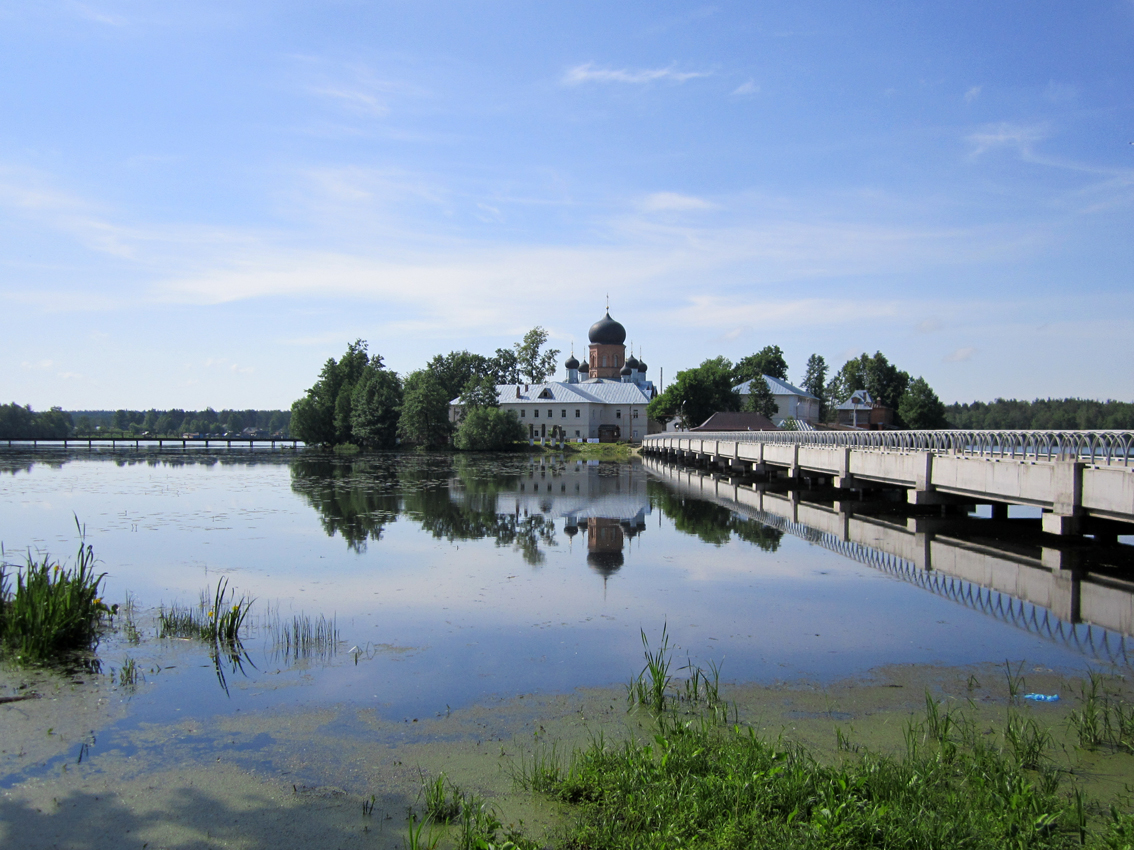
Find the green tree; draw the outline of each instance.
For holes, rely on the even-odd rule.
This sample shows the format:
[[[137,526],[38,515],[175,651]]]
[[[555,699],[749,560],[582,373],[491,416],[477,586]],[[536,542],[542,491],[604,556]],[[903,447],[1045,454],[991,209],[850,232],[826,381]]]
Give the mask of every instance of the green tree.
[[[530,383],[542,383],[555,372],[557,358],[560,353],[558,349],[550,349],[545,352],[541,352],[543,345],[547,342],[548,334],[546,330],[538,326],[531,330],[524,336],[523,341],[514,344],[520,374],[526,377]]]
[[[749,397],[747,407],[749,411],[758,413],[770,419],[778,410],[778,406],[767,380],[762,375],[751,380]]]
[[[366,342],[360,339],[349,345],[347,351],[339,361],[329,358],[324,365],[316,382],[302,398],[293,403],[290,429],[293,437],[314,445],[331,445],[350,441],[351,393],[369,362]]]
[[[923,377],[918,377],[910,383],[899,404],[898,414],[907,427],[917,430],[948,428],[945,406]]]
[[[436,355],[426,367],[436,376],[451,401],[457,397],[472,378],[492,374],[492,360],[481,355],[462,350],[451,352],[446,355]]]
[[[526,439],[526,431],[513,411],[502,410],[498,407],[476,407],[468,410],[456,433],[455,444],[458,449],[469,451],[500,451],[514,448]]]
[[[752,380],[761,375],[766,375],[786,381],[788,372],[788,368],[781,349],[778,345],[768,345],[756,353],[745,357],[738,361],[733,368],[734,383],[741,383]]]
[[[496,349],[495,356],[490,360],[489,373],[495,384],[517,384],[521,382],[518,357],[515,350],[504,348]]]
[[[825,388],[828,369],[825,359],[820,354],[813,354],[808,358],[802,388],[806,391],[820,400],[820,407],[819,418],[821,422],[826,420]]]
[[[845,401],[855,391],[866,389],[877,403],[897,411],[902,397],[910,382],[909,374],[892,365],[881,352],[876,352],[873,357],[868,357],[865,353],[856,359],[848,360],[828,385],[828,396],[835,404]]]
[[[648,417],[664,422],[679,416],[687,427],[699,426],[714,413],[720,411],[737,411],[740,407],[740,397],[733,389],[733,374],[732,365],[724,356],[703,361],[700,366],[678,373],[676,378],[664,392],[653,399],[647,409]]]
[[[399,436],[406,442],[428,446],[438,446],[446,443],[451,432],[451,424],[449,418],[449,399],[439,380],[429,370],[420,370],[410,374],[404,381],[403,402],[398,427]]]
[[[460,403],[467,412],[472,409],[495,408],[499,407],[499,399],[496,385],[491,377],[484,376],[471,378],[460,393]]]
[[[384,449],[393,448],[397,441],[397,433],[402,401],[402,386],[397,374],[384,368],[381,357],[374,355],[354,387],[351,399],[351,441],[365,448]]]

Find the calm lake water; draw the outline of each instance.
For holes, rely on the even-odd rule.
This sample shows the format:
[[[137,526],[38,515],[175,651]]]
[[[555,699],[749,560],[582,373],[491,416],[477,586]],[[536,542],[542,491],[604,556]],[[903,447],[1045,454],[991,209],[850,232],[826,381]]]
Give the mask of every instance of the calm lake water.
[[[723,680],[834,680],[890,664],[962,664],[1011,661],[1073,671],[1126,660],[1124,631],[1062,622],[1043,607],[953,579],[927,585],[898,557],[860,547],[841,548],[799,523],[764,524],[726,500],[702,498],[680,477],[648,463],[601,463],[547,458],[390,455],[344,460],[265,452],[50,453],[0,452],[0,535],[11,563],[27,548],[66,558],[77,548],[76,515],[108,575],[106,596],[113,602],[132,594],[143,611],[176,602],[192,604],[221,577],[256,601],[243,670],[225,666],[227,694],[201,647],[190,643],[154,641],[151,623],[140,647],[113,637],[99,649],[105,664],[117,665],[134,652],[151,672],[131,709],[136,720],[229,712],[248,706],[362,703],[393,719],[433,715],[490,697],[624,683],[642,667],[642,631],[655,643],[666,624],[678,663],[721,664]],[[298,615],[335,618],[341,639],[335,651],[296,661],[275,649],[271,624]],[[1040,547],[1015,540],[1008,546],[1036,558]],[[974,552],[992,543],[987,540],[962,544]]]

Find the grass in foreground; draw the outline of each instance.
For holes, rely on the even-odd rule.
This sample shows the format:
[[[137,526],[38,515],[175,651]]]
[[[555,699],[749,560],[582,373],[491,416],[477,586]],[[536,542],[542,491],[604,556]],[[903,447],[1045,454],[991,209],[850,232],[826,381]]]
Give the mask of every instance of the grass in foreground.
[[[0,652],[20,663],[40,665],[65,661],[67,657],[94,648],[106,619],[116,614],[117,606],[106,606],[101,597],[101,586],[106,573],[95,573],[93,548],[86,543],[80,526],[80,543],[74,564],[69,566],[52,561],[46,554],[37,561],[29,554],[23,568],[7,564],[0,555]],[[12,587],[12,572],[16,581]]]
[[[778,739],[769,741],[739,723],[721,724],[727,713],[715,709],[715,676],[700,686],[672,681],[665,634],[657,652],[645,645],[646,667],[627,690],[632,709],[653,714],[651,739],[610,745],[601,737],[564,759],[552,750],[525,756],[514,771],[518,786],[561,802],[572,820],[557,845],[571,850],[633,848],[904,848],[1134,848],[1134,815],[1088,801],[1073,772],[1057,766],[1053,735],[1009,701],[1002,724],[981,724],[960,708],[946,708],[927,694],[924,714],[906,724],[904,753],[887,755],[866,751],[839,734],[839,754],[832,763],[821,763],[804,748]],[[1128,753],[1125,728],[1133,710],[1122,706],[1093,678],[1071,723],[1084,746],[1107,746]]]

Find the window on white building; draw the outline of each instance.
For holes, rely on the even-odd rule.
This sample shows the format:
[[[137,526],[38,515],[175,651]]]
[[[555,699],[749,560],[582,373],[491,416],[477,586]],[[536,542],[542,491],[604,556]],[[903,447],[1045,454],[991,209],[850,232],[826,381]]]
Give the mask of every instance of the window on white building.
[[[520,417],[522,418],[526,418],[526,410],[521,408],[520,413]]]
[[[539,418],[539,410],[538,408],[534,410],[533,415],[534,418]]]
[[[633,409],[632,416],[632,418],[636,419],[639,417],[639,413],[638,409]]]
[[[561,418],[566,418],[567,416],[567,410],[562,408],[561,413]]]
[[[581,414],[581,410],[577,409],[575,411],[575,418],[580,418]]]
[[[616,418],[619,419],[621,418],[621,410],[619,409],[620,410],[616,410]]]

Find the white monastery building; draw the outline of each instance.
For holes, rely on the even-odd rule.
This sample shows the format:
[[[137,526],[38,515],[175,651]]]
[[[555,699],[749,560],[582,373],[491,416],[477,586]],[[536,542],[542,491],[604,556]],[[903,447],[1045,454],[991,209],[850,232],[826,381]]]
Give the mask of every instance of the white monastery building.
[[[567,380],[534,384],[505,384],[496,386],[500,408],[513,411],[532,439],[563,438],[567,440],[638,441],[649,432],[646,406],[657,393],[653,382],[646,379],[647,364],[633,356],[626,357],[625,328],[611,317],[608,309],[606,315],[589,329],[589,359],[581,364],[573,354],[564,364]],[[460,399],[450,402],[450,416],[455,422],[460,414]]]

